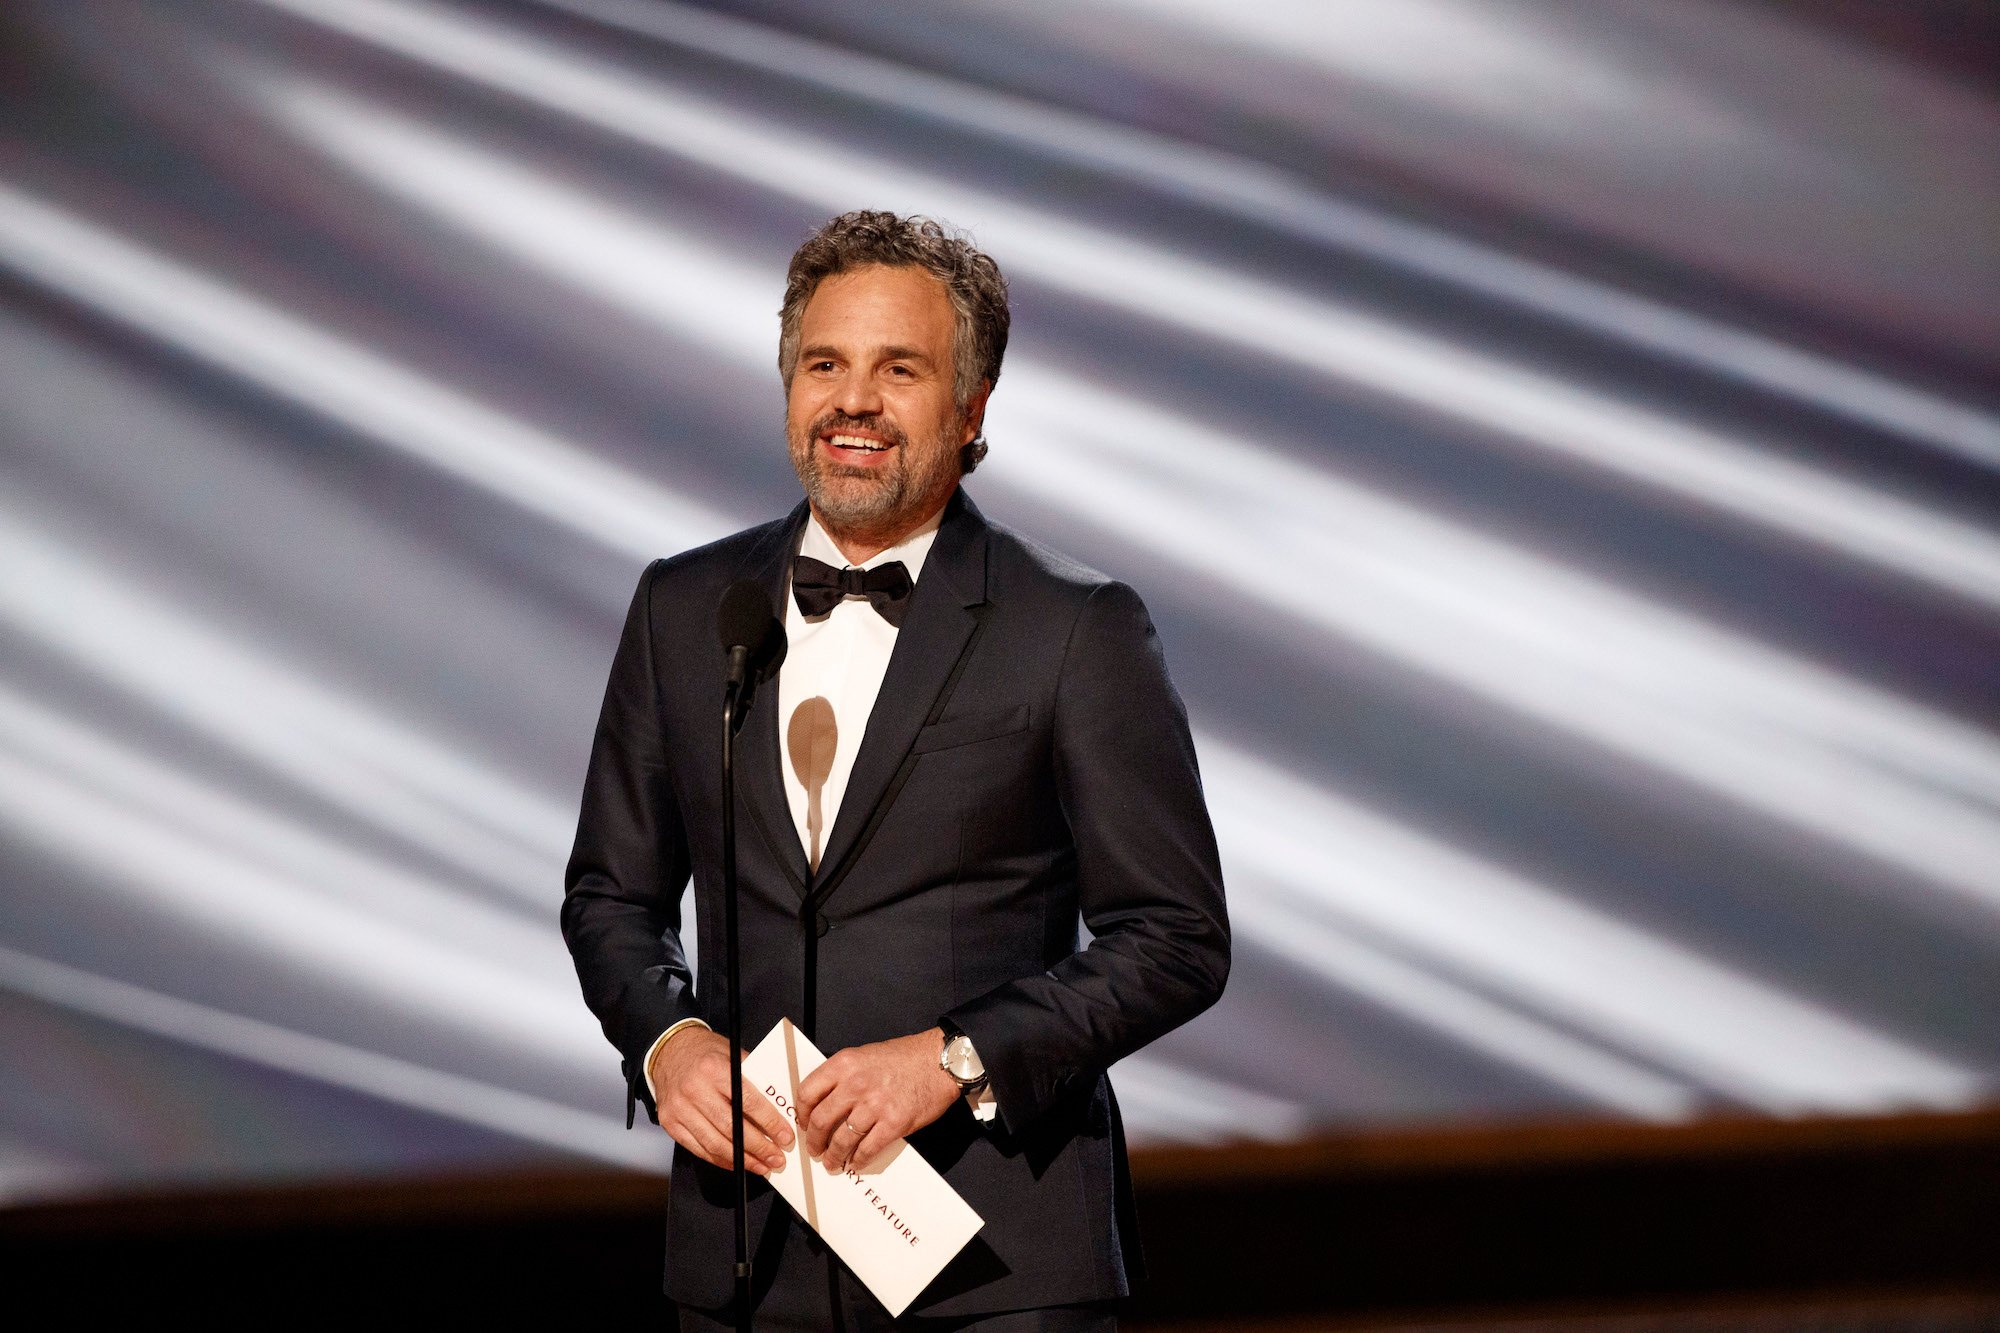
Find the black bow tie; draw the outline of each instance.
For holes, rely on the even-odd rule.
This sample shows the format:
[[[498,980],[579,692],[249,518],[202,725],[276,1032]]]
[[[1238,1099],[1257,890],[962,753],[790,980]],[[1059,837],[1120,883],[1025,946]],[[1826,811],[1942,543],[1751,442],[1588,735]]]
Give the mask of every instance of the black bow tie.
[[[792,592],[801,613],[808,618],[827,614],[847,596],[864,596],[890,626],[900,627],[913,586],[905,566],[901,561],[887,563],[869,570],[835,568],[813,558],[801,555],[795,558],[792,575]]]

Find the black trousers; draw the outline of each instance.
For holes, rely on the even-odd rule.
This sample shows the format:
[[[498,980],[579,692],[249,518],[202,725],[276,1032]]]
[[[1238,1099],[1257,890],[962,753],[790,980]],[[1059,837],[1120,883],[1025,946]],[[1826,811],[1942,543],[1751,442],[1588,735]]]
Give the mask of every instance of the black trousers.
[[[877,1333],[882,1330],[915,1333],[1112,1333],[1116,1328],[1115,1301],[957,1317],[935,1318],[908,1315],[893,1319],[870,1292],[825,1245],[820,1238],[781,1205],[774,1208],[753,1260],[754,1324],[755,1333]],[[734,1333],[733,1310],[699,1310],[683,1307],[680,1312],[681,1333]]]

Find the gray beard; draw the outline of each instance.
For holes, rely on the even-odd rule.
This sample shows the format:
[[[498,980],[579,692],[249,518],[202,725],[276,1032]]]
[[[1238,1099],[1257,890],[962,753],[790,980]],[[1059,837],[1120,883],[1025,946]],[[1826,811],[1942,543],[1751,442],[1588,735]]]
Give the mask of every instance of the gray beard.
[[[806,449],[793,452],[794,465],[807,496],[826,527],[846,532],[877,532],[902,525],[912,526],[927,515],[915,512],[942,483],[945,475],[957,477],[957,459],[954,451],[938,451],[936,468],[920,471],[909,466],[911,455],[907,442],[899,441],[897,466],[886,474],[870,470],[857,477],[842,477],[837,470],[839,465],[825,460],[809,438]],[[858,480],[862,485],[839,484]]]
[[[872,529],[882,525],[911,503],[914,487],[907,468],[899,467],[888,475],[876,474],[857,479],[861,485],[839,484],[849,479],[839,477],[814,450],[807,458],[801,480],[808,497],[825,524],[842,529]]]

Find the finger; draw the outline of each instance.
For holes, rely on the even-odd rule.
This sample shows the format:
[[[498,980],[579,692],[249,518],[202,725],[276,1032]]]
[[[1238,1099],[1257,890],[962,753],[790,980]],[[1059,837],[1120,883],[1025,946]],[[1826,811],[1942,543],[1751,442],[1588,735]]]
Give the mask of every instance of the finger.
[[[779,1147],[792,1147],[792,1121],[787,1121],[785,1113],[770,1103],[770,1098],[746,1085],[744,1089],[744,1117],[756,1122],[756,1126]]]
[[[851,1082],[852,1076],[857,1073],[856,1058],[851,1048],[834,1053],[799,1084],[799,1123],[804,1126],[812,1116],[817,1114],[824,1100],[835,1095],[842,1086]]]
[[[895,1132],[895,1127],[885,1119],[876,1122],[850,1152],[848,1165],[856,1171],[867,1170],[879,1156],[893,1146],[903,1135]]]
[[[684,1121],[696,1129],[704,1148],[707,1160],[727,1170],[734,1169],[734,1156],[728,1107],[725,1101],[720,1118],[714,1115],[711,1108],[705,1108],[709,1113],[691,1115]],[[745,1150],[745,1167],[754,1174],[763,1175],[768,1174],[769,1169],[762,1157],[752,1150],[751,1141],[746,1123]]]
[[[717,1148],[722,1147],[700,1119],[691,1118],[676,1120],[664,1126],[679,1147],[688,1151],[709,1164],[729,1169],[730,1164],[725,1156],[718,1154]]]
[[[838,1084],[840,1071],[845,1067],[840,1058],[841,1052],[833,1057],[824,1062],[798,1085],[797,1092],[801,1123],[812,1113],[822,1098]]]
[[[842,1121],[852,1101],[852,1096],[843,1092],[836,1086],[826,1091],[809,1110],[802,1106],[799,1125],[805,1139],[807,1151],[816,1158],[824,1153],[832,1133]]]
[[[746,1086],[745,1101],[744,1136],[746,1162],[756,1160],[774,1169],[783,1164],[783,1152],[753,1116],[753,1109],[764,1099]],[[704,1096],[700,1103],[701,1112],[728,1143],[731,1135],[733,1118],[731,1100],[725,1090]]]
[[[854,1148],[865,1138],[866,1128],[850,1123],[842,1123],[830,1137],[829,1145],[822,1159],[822,1163],[829,1172],[837,1175],[845,1170]]]
[[[836,1089],[823,1098],[812,1115],[807,1130],[807,1149],[814,1157],[822,1157],[828,1150],[828,1146],[836,1130],[849,1118],[855,1103],[854,1095],[841,1089]]]

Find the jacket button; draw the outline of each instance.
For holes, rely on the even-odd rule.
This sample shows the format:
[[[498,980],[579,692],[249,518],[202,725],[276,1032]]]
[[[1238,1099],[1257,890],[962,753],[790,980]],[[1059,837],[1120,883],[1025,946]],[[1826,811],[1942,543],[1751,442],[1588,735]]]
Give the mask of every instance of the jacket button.
[[[815,932],[817,937],[825,937],[831,929],[831,923],[824,913],[815,913]]]

